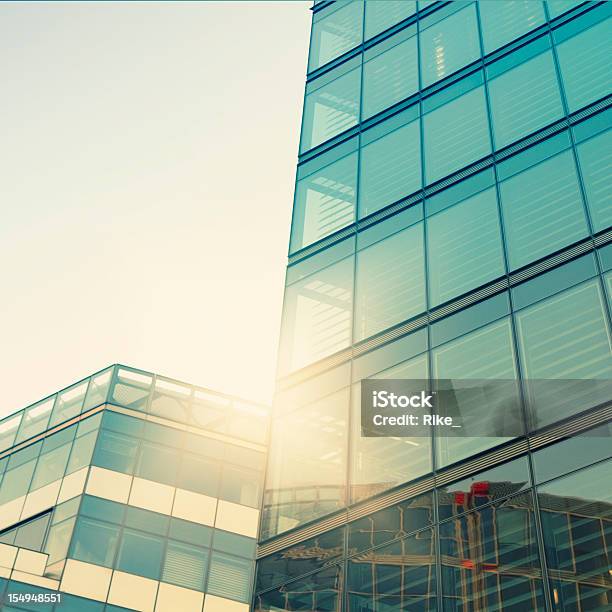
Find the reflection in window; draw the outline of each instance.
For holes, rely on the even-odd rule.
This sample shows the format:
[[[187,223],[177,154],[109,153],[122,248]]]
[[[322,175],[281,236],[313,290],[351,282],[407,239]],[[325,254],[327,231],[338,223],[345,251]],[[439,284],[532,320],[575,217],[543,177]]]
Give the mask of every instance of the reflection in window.
[[[505,271],[497,198],[494,189],[489,189],[427,219],[428,247],[429,285],[431,304],[435,306],[502,275]]]
[[[215,595],[245,602],[249,600],[251,584],[251,578],[252,562],[248,560],[213,551],[211,558],[211,562],[210,571],[208,579],[207,592]]]
[[[359,120],[360,68],[353,70],[316,90],[308,94],[305,100],[301,147],[301,152],[305,152],[348,129],[355,125]]]
[[[361,43],[363,0],[356,0],[333,12],[328,10],[314,15],[313,21],[309,63],[309,72],[327,63]]]
[[[609,179],[609,171],[612,164],[612,130],[608,130],[578,145],[577,149],[580,166],[586,193],[587,200],[594,231],[598,232],[612,226],[612,183]]]
[[[591,281],[540,302],[516,314],[520,351],[525,379],[562,379],[569,381],[576,379],[612,379],[612,356],[610,352],[610,341],[604,311],[603,295],[598,281]],[[586,390],[583,384],[577,383],[574,394],[567,381],[559,389],[554,385],[529,384],[529,397],[536,426],[543,426],[559,420],[608,399],[609,386],[605,384],[589,386]]]
[[[415,121],[375,141],[362,148],[361,157],[360,180],[359,213],[360,217],[364,217],[377,211],[395,202],[421,188],[421,167],[419,122]]]
[[[219,495],[220,498],[231,502],[256,508],[259,508],[260,504],[261,489],[260,484],[261,476],[259,472],[243,468],[236,468],[229,466],[225,466],[223,473],[223,479]]]
[[[111,525],[90,519],[83,518],[79,518],[72,543],[70,556],[78,560],[108,567],[112,567],[119,535],[119,528]]]
[[[291,252],[297,251],[352,223],[354,219],[357,175],[357,153],[354,153],[297,182],[294,210],[294,215],[291,239]]]
[[[414,36],[366,62],[363,69],[363,107],[362,114],[364,119],[368,118],[406,98],[418,90],[417,38]]]
[[[180,488],[189,490],[204,494],[213,497],[217,497],[219,484],[221,467],[218,461],[190,453],[184,453],[182,460],[176,485]]]
[[[568,245],[587,235],[588,231],[574,160],[571,151],[566,151],[500,183],[500,189],[510,268],[516,269]]]
[[[365,11],[365,39],[367,40],[414,14],[416,10],[416,0],[366,0]]]
[[[353,257],[343,260],[287,287],[284,306],[284,315],[281,344],[281,367],[286,372],[298,369],[349,346],[351,341],[352,296],[353,286]]]
[[[68,459],[71,450],[72,442],[61,446],[41,455],[38,462],[32,481],[31,490],[37,489],[63,477]]]
[[[552,19],[566,12],[570,9],[577,5],[582,3],[583,0],[546,0],[547,5],[550,18]]]
[[[133,473],[138,445],[139,440],[113,432],[101,430],[93,457],[92,463],[97,466],[126,473]]]
[[[539,487],[538,493],[547,562],[550,569],[552,595],[559,609],[603,610],[609,609],[612,602],[612,582],[610,578],[610,557],[609,540],[612,522],[612,496],[609,484],[612,463],[607,461]]]
[[[125,529],[123,535],[119,551],[116,567],[120,570],[154,579],[159,579],[164,543],[163,539],[147,534],[131,530]]]
[[[537,27],[545,22],[543,3],[538,0],[506,0],[502,2],[493,2],[487,1],[478,3],[480,11],[485,54],[489,53]]]
[[[262,529],[266,535],[275,535],[336,510],[345,504],[346,446],[349,392],[347,388],[313,403],[288,412],[292,406],[282,406],[274,423],[269,463],[270,469],[267,480],[267,489],[264,500],[264,515]]]
[[[483,87],[479,87],[426,114],[423,119],[424,133],[425,165],[427,184],[432,183],[453,172],[489,154],[491,150],[488,121]]]
[[[569,109],[572,112],[608,94],[612,86],[612,75],[609,65],[609,61],[612,56],[612,21],[608,19],[558,44],[557,51]],[[559,35],[564,31],[560,28]],[[573,28],[573,23],[568,25]]]
[[[451,74],[480,57],[480,48],[477,25],[475,3],[428,27],[424,24],[425,28],[420,35],[422,83],[422,87],[426,87],[439,80]]]
[[[495,148],[499,149],[541,128],[559,118],[564,114],[555,68],[551,51],[547,51],[489,81],[489,88],[493,125]]]
[[[423,224],[419,223],[357,253],[357,270],[355,314],[355,340],[366,338],[382,330],[416,315],[425,310],[425,294],[423,236]]]
[[[143,442],[141,446],[135,474],[142,478],[170,485],[175,485],[176,481],[180,456],[179,452],[175,448],[171,448],[147,442]]]

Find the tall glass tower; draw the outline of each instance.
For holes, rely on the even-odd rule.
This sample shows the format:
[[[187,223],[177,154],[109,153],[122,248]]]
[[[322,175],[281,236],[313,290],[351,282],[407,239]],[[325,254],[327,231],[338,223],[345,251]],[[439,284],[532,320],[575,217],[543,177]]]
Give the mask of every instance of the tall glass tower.
[[[612,294],[612,147],[611,116],[612,2],[538,1],[325,0],[315,1],[286,282],[277,387],[259,540],[254,606],[257,612],[291,610],[326,612],[612,610],[612,467],[610,301]],[[474,437],[361,437],[360,382],[365,379],[519,380],[511,409],[481,398],[472,407],[491,431]],[[501,419],[520,424],[512,435],[495,426]]]

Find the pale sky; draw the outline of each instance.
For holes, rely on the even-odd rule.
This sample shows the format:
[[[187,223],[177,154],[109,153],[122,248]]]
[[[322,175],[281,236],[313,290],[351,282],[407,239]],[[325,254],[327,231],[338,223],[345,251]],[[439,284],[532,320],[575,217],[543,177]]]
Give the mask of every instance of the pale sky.
[[[309,32],[311,2],[227,2],[211,3],[0,3],[0,254],[2,285],[0,300],[1,417],[112,363],[119,362],[255,400],[269,401],[273,386]]]

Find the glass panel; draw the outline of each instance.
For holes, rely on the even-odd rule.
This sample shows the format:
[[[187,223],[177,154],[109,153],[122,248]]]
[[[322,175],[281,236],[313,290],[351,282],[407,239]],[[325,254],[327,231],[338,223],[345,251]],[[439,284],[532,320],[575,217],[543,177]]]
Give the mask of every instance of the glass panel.
[[[146,409],[153,378],[149,375],[121,368],[117,371],[113,389],[110,395],[110,401],[129,408],[143,411]]]
[[[304,152],[315,147],[357,124],[359,117],[359,104],[361,73],[361,69],[355,69],[308,94],[305,99],[302,135],[300,150]]]
[[[288,287],[285,295],[280,367],[283,372],[288,373],[336,352],[350,345],[351,339],[352,298],[353,286],[353,257],[343,260]]]
[[[487,114],[483,87],[479,87],[436,109],[424,116],[423,121],[424,126],[426,183],[432,183],[460,168],[489,154],[491,149]]]
[[[48,427],[50,428],[75,416],[80,414],[89,381],[85,381],[58,394],[50,421]]]
[[[582,3],[583,0],[546,0],[547,5],[550,18],[552,19],[568,11],[569,9]]]
[[[233,406],[234,414],[230,417],[228,432],[230,436],[262,444],[266,444],[270,418],[270,413],[269,408],[249,404],[245,402],[234,401]]]
[[[213,549],[234,554],[246,558],[254,558],[255,555],[256,543],[255,539],[229,532],[219,529],[215,529]]]
[[[41,433],[47,428],[47,424],[55,401],[55,395],[54,397],[42,401],[25,410],[20,429],[15,442],[16,443],[23,441]]]
[[[91,518],[98,518],[109,522],[122,523],[126,507],[126,505],[101,498],[88,495],[83,495],[80,513]]]
[[[475,3],[465,8],[428,27],[424,24],[425,28],[420,34],[422,87],[426,87],[455,72],[480,57],[480,47],[478,34]]]
[[[417,37],[413,36],[409,39],[396,45],[396,46],[366,62],[363,69],[363,105],[362,114],[364,120],[378,113],[415,93],[418,89]]]
[[[9,417],[1,421],[0,422],[0,451],[4,450],[12,446],[20,424],[22,416],[21,412],[13,417]]]
[[[207,588],[207,592],[221,597],[225,597],[244,602],[248,602],[250,597],[251,581],[252,562],[247,560],[213,551],[211,558],[211,564]]]
[[[438,305],[504,274],[505,270],[499,215],[495,190],[491,188],[427,219],[429,280],[430,300],[432,306]]]
[[[566,246],[589,234],[588,230],[575,165],[571,151],[566,151],[500,183],[500,190],[510,269],[514,270]]]
[[[170,524],[169,537],[196,545],[201,546],[210,546],[213,531],[210,527],[175,518],[170,518]]]
[[[138,440],[116,433],[104,430],[101,430],[93,457],[92,464],[114,470],[130,474],[133,473],[138,445]]]
[[[440,524],[440,541],[442,565],[442,584],[445,610],[519,610],[543,611],[545,608],[531,492],[526,492],[503,502],[496,503]]]
[[[49,532],[44,549],[44,552],[49,555],[47,565],[49,566],[66,558],[76,519],[72,518],[52,526]]]
[[[485,53],[489,53],[537,27],[545,22],[544,10],[542,2],[533,0],[506,0],[502,2],[495,2],[487,1],[479,2],[480,13]]]
[[[184,453],[181,465],[178,478],[176,485],[181,488],[193,491],[217,498],[221,467],[220,464],[216,461],[193,454],[189,453]]]
[[[74,472],[90,464],[97,438],[98,432],[96,431],[89,432],[90,433],[80,437],[75,440],[72,446],[72,450],[66,471],[67,474]]]
[[[499,149],[545,126],[562,117],[564,113],[552,53],[547,51],[489,81],[489,91],[493,124],[495,148]]]
[[[169,541],[167,547],[161,580],[165,582],[196,590],[203,591],[204,579],[208,563],[208,550],[176,542]]]
[[[0,504],[10,501],[24,495],[28,492],[31,480],[36,463],[36,458],[16,467],[6,471],[2,480],[2,486],[0,489]]]
[[[458,383],[472,379],[516,379],[511,325],[509,319],[505,319],[470,333],[436,349],[432,353],[434,379],[456,379]],[[466,424],[477,420],[481,423],[486,420],[487,424],[486,429],[491,431],[491,437],[437,437],[437,453],[439,465],[446,465],[510,439],[493,435],[503,424],[521,422],[522,418],[514,395],[506,398],[499,398],[495,403],[487,401],[485,397],[474,399],[459,406]],[[508,393],[515,393],[517,389],[509,388]],[[484,426],[480,424],[480,431]]]
[[[312,30],[309,64],[309,72],[327,63],[361,43],[363,11],[363,0],[352,1],[342,8],[332,12],[326,11],[314,16]]]
[[[367,0],[365,8],[365,39],[367,40],[409,17],[416,12],[416,0]]]
[[[297,251],[352,223],[354,218],[357,176],[357,153],[354,153],[297,182],[294,210],[294,215],[291,240],[291,252]]]
[[[612,55],[612,21],[607,19],[557,45],[557,51],[569,109],[572,112],[608,94],[612,86],[612,72],[609,68],[609,59]]]
[[[14,542],[14,546],[28,549],[36,551],[41,551],[47,528],[49,524],[51,512],[39,518],[21,526],[17,531],[16,537]]]
[[[114,526],[96,521],[91,519],[79,518],[72,543],[70,556],[75,559],[108,567],[112,567],[119,536],[119,528]]]
[[[41,454],[34,475],[31,487],[31,491],[50,483],[63,477],[70,452],[72,447],[72,443],[68,443],[49,452]]]
[[[363,217],[379,210],[405,197],[421,188],[420,133],[419,122],[415,121],[363,147],[362,151],[360,177],[359,216]]]
[[[170,520],[168,516],[142,509],[128,506],[126,509],[125,522],[126,526],[163,536],[167,535]]]
[[[612,379],[612,359],[608,329],[604,313],[603,296],[598,281],[591,281],[536,304],[516,314],[520,351],[525,379]],[[583,385],[578,384],[574,392],[566,382],[555,395],[555,387],[529,385],[528,392],[535,426],[539,427],[555,422],[598,403],[608,400],[609,384],[591,388],[586,393]]]
[[[282,406],[273,425],[272,444],[270,449],[269,472],[264,506],[263,531],[268,535],[282,532],[336,510],[345,504],[346,444],[349,392],[347,388],[313,403],[288,413],[289,406]]]
[[[259,509],[261,496],[261,487],[262,473],[257,471],[226,466],[223,472],[223,478],[219,497],[225,500]]]
[[[357,256],[357,279],[355,311],[355,339],[360,340],[407,319],[425,310],[425,293],[423,235],[423,225],[419,223],[359,252]]]
[[[174,449],[151,443],[143,442],[141,446],[135,474],[146,479],[170,485],[175,485],[177,476],[180,458],[180,454]]]
[[[159,378],[156,379],[150,413],[175,421],[183,423],[187,423],[189,419],[189,407],[191,392],[191,388],[187,386],[163,379]]]
[[[612,207],[610,203],[612,199],[612,183],[609,179],[609,170],[612,165],[612,129],[578,145],[577,149],[580,166],[586,193],[587,201],[591,216],[594,231],[598,232],[612,226]]]
[[[113,368],[109,368],[103,372],[91,378],[83,407],[83,412],[89,409],[99,405],[106,401],[113,371]]]
[[[612,535],[612,491],[610,481],[611,462],[604,462],[538,488],[538,493],[547,562],[550,569],[552,597],[560,610],[608,610],[612,602],[612,590],[610,586],[610,539]]]
[[[116,568],[131,573],[140,575],[154,579],[159,579],[164,545],[163,539],[142,533],[125,529],[123,535],[119,551]]]

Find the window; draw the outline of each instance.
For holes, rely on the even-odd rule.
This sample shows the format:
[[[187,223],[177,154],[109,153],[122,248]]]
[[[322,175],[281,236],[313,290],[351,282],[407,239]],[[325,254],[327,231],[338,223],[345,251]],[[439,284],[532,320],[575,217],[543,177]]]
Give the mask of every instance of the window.
[[[551,19],[552,19],[566,12],[575,6],[581,3],[584,0],[546,0],[547,5],[549,14]]]
[[[353,153],[297,182],[294,210],[294,216],[291,239],[291,251],[294,252],[315,242],[353,222],[356,198],[357,168],[357,153]]]
[[[612,226],[612,207],[610,203],[612,199],[612,184],[609,179],[609,170],[612,164],[612,130],[608,130],[578,145],[577,151],[593,228],[597,232]]]
[[[351,341],[352,298],[353,284],[353,257],[343,260],[313,274],[287,287],[284,306],[284,314],[281,345],[281,367],[286,372],[298,369],[349,346]]]
[[[431,306],[438,305],[504,274],[505,270],[497,200],[495,189],[490,188],[427,219],[429,283]]]
[[[369,60],[364,64],[363,73],[363,119],[368,118],[388,108],[418,91],[417,37],[413,36],[403,42]]]
[[[566,151],[500,183],[501,198],[510,269],[516,269],[547,255],[576,241],[588,234],[588,230],[575,165],[571,151]]]
[[[239,504],[257,508],[259,508],[261,493],[260,481],[261,479],[261,473],[257,471],[226,466],[223,472],[223,477],[222,484],[219,496],[223,499]]]
[[[119,536],[119,528],[114,526],[91,519],[79,518],[76,527],[71,549],[71,557],[84,562],[102,565],[108,567],[112,567]]]
[[[543,24],[545,20],[544,11],[542,2],[535,0],[508,0],[503,2],[493,2],[487,1],[478,3],[479,7],[483,33],[484,49],[487,54]]]
[[[50,566],[57,562],[67,558],[68,550],[74,527],[75,521],[74,517],[59,523],[53,525],[49,531],[44,550],[45,553],[49,555],[47,565]]]
[[[207,588],[207,592],[221,597],[225,597],[244,602],[249,602],[252,563],[251,561],[214,551],[211,557],[211,565]]]
[[[67,474],[74,472],[90,464],[98,433],[97,431],[93,431],[78,438],[73,443],[71,452],[66,471]]]
[[[159,579],[164,543],[163,539],[147,534],[127,529],[125,529],[123,533],[116,566],[117,569],[130,573],[141,575],[153,579]]]
[[[88,381],[73,386],[58,394],[48,426],[52,427],[78,415],[81,411],[88,385]]]
[[[350,2],[343,7],[333,11],[326,10],[314,15],[313,21],[309,63],[309,72],[327,63],[361,43],[361,39],[363,12],[363,0],[358,0]]]
[[[363,147],[361,157],[359,211],[360,217],[364,217],[377,211],[407,196],[421,188],[420,130],[418,121],[414,121]]]
[[[102,430],[99,436],[92,463],[98,466],[126,473],[133,473],[138,444],[138,440],[113,432]]]
[[[355,340],[363,339],[404,320],[416,315],[425,310],[425,294],[423,236],[423,224],[419,223],[359,252],[357,256],[357,280],[355,314]]]
[[[169,534],[171,538],[199,546],[210,546],[213,530],[207,526],[176,518],[171,518]]]
[[[416,10],[416,0],[366,0],[365,11],[365,39],[367,40],[414,14]]]
[[[475,4],[472,4],[427,27],[427,20],[422,25],[423,29],[420,35],[421,57],[422,87],[426,87],[451,74],[480,57],[480,49],[477,25]],[[433,13],[432,18],[438,17]]]
[[[570,113],[573,112],[592,102],[608,94],[612,86],[612,76],[609,66],[609,59],[612,55],[612,21],[608,19],[593,26],[568,39],[557,44],[557,52]],[[554,33],[556,41],[565,32],[562,27]],[[575,24],[568,24],[570,28]]]
[[[146,479],[170,485],[175,485],[177,476],[180,453],[177,449],[163,446],[147,442],[142,442],[136,471],[136,475]]]
[[[564,115],[552,54],[550,50],[517,66],[490,80],[489,87],[495,147],[499,149],[541,128]]]
[[[184,453],[177,483],[178,487],[214,497],[217,497],[220,474],[220,464],[213,460],[189,453]]]
[[[526,379],[562,379],[569,381],[576,379],[612,379],[612,357],[610,353],[609,334],[605,318],[603,297],[599,282],[595,280],[578,286],[527,308],[516,315],[520,352]],[[571,386],[566,381],[560,388],[562,397],[555,394],[556,386],[529,384],[529,398],[536,426],[543,426],[576,413],[608,398],[602,397],[609,389],[609,385],[587,387],[578,384],[573,395]]]
[[[6,471],[2,480],[2,486],[0,489],[0,504],[10,501],[26,494],[29,489],[31,480],[36,464],[36,458],[12,469]]]
[[[301,147],[301,153],[311,149],[352,127],[358,122],[359,114],[360,76],[361,70],[357,68],[307,94],[304,105],[304,114]]]
[[[423,119],[424,129],[425,166],[427,183],[432,183],[453,172],[489,154],[491,150],[487,114],[483,87],[479,87],[426,114]]]
[[[167,547],[161,579],[162,581],[196,590],[203,591],[204,579],[208,563],[209,550],[177,542],[170,540]]]
[[[31,487],[32,490],[39,488],[63,477],[70,452],[73,443],[68,443],[54,449],[49,452],[41,454],[34,475]]]

